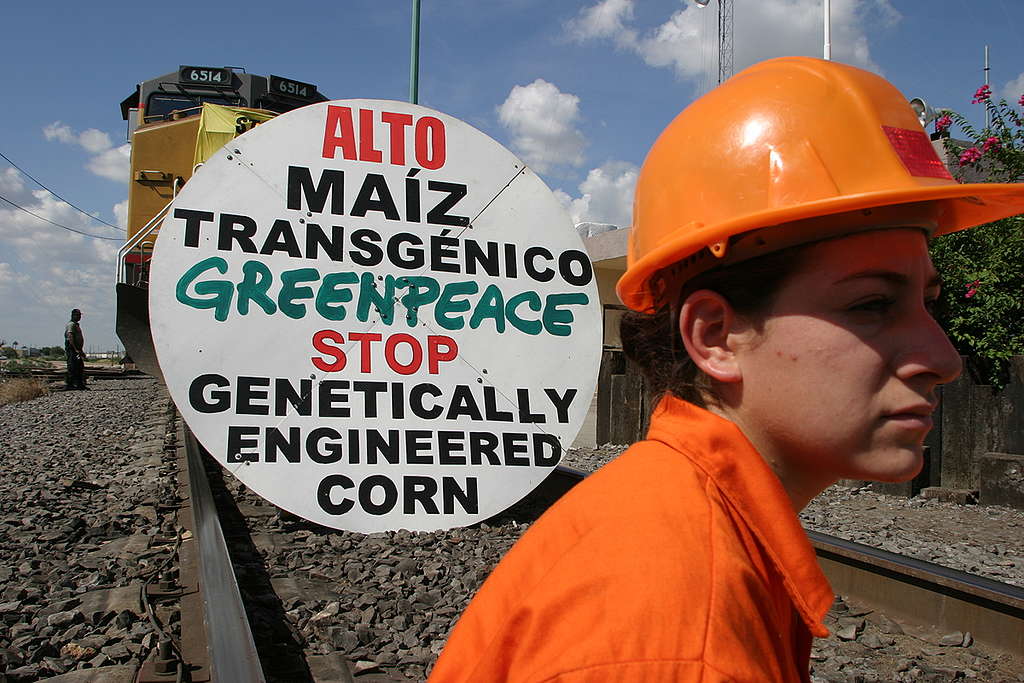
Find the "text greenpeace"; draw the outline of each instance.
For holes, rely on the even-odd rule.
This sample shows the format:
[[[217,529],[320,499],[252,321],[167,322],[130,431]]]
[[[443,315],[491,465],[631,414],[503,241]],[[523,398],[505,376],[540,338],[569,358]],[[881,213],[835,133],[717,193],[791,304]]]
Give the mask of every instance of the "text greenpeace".
[[[171,396],[205,448],[248,487],[284,509],[326,526],[366,532],[394,529],[430,530],[471,524],[503,511],[542,482],[571,444],[590,406],[600,357],[602,320],[593,268],[567,215],[540,179],[500,145],[463,122],[419,106],[395,102],[351,100],[312,105],[281,116],[232,141],[200,169],[175,200],[157,240],[151,274],[150,311],[154,341]]]

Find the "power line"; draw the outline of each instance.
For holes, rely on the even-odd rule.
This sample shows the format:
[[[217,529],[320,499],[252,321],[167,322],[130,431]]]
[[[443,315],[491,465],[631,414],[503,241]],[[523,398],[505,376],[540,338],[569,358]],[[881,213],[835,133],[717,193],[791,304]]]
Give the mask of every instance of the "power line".
[[[90,218],[103,224],[118,230],[123,229],[118,226],[112,224],[82,209],[59,195],[16,164],[9,158],[0,151],[0,158],[2,158],[18,171],[55,197]]]
[[[91,238],[120,242],[123,240],[119,237],[110,237],[92,234],[54,222],[27,209],[0,195],[0,200],[36,218],[56,227]]]

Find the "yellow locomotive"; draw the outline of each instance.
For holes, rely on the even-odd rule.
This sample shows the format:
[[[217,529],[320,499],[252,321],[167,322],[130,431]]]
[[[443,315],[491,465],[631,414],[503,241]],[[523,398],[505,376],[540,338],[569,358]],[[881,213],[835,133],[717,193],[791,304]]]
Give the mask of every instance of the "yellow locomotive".
[[[305,105],[326,100],[315,85],[277,76],[259,76],[234,67],[182,66],[177,71],[142,82],[120,105],[123,119],[130,123],[132,144],[126,241],[118,253],[117,290],[117,333],[128,354],[142,371],[160,377],[149,327],[148,300],[148,274],[153,245],[167,209],[180,189],[191,177],[195,169],[227,142],[269,118]]]

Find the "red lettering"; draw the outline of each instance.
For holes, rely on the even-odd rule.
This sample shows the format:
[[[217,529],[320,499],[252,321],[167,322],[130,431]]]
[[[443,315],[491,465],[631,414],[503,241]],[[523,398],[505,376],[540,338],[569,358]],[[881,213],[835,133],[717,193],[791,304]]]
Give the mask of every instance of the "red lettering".
[[[326,342],[330,341],[339,344],[344,344],[344,338],[341,333],[331,330],[321,330],[313,334],[312,344],[315,349],[325,356],[334,358],[333,362],[328,363],[325,359],[318,357],[312,357],[311,361],[316,368],[325,372],[338,372],[345,367],[347,360],[343,350]]]
[[[355,138],[351,108],[342,106],[328,105],[322,154],[324,158],[334,159],[338,147],[342,148],[343,157],[348,160],[356,160]]]
[[[422,349],[416,339],[409,334],[399,333],[389,337],[385,345],[385,359],[390,368],[396,372],[403,375],[408,375],[412,374],[418,370],[422,362]],[[409,345],[412,352],[412,358],[410,362],[404,365],[398,362],[395,353],[397,345],[404,342]]]
[[[378,163],[382,161],[382,154],[380,150],[374,148],[374,111],[366,109],[359,109],[359,136],[360,140],[359,151],[359,159],[362,161],[374,162]]]
[[[382,121],[389,125],[390,135],[389,141],[390,147],[390,163],[394,165],[405,165],[405,128],[411,125],[413,121],[412,115],[408,114],[389,112],[382,112],[381,117]]]
[[[425,116],[417,121],[415,127],[415,152],[417,163],[424,168],[434,170],[441,168],[446,160],[445,131],[443,122],[435,117]]]
[[[456,358],[458,352],[458,348],[454,339],[450,337],[442,335],[428,335],[427,342],[428,370],[429,374],[439,374],[439,362],[447,362]],[[439,350],[443,347],[444,351]]]
[[[360,373],[368,373],[371,371],[371,342],[380,342],[383,336],[379,333],[360,333],[357,332],[348,334],[351,341],[360,343],[361,361]]]

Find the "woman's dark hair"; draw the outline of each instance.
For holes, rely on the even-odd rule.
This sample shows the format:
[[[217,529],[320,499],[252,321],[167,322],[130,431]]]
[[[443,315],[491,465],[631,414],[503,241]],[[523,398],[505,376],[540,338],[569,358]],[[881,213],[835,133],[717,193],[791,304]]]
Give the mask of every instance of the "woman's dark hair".
[[[627,312],[621,320],[620,333],[623,349],[628,358],[639,366],[644,375],[653,406],[662,395],[668,394],[706,408],[707,398],[712,394],[710,380],[690,359],[682,343],[678,329],[678,310],[691,292],[707,289],[718,293],[728,301],[736,313],[759,324],[770,310],[778,291],[785,282],[802,264],[802,251],[809,245],[798,245],[729,266],[706,271],[682,283],[667,269],[653,277],[649,285],[657,303],[654,313]]]

